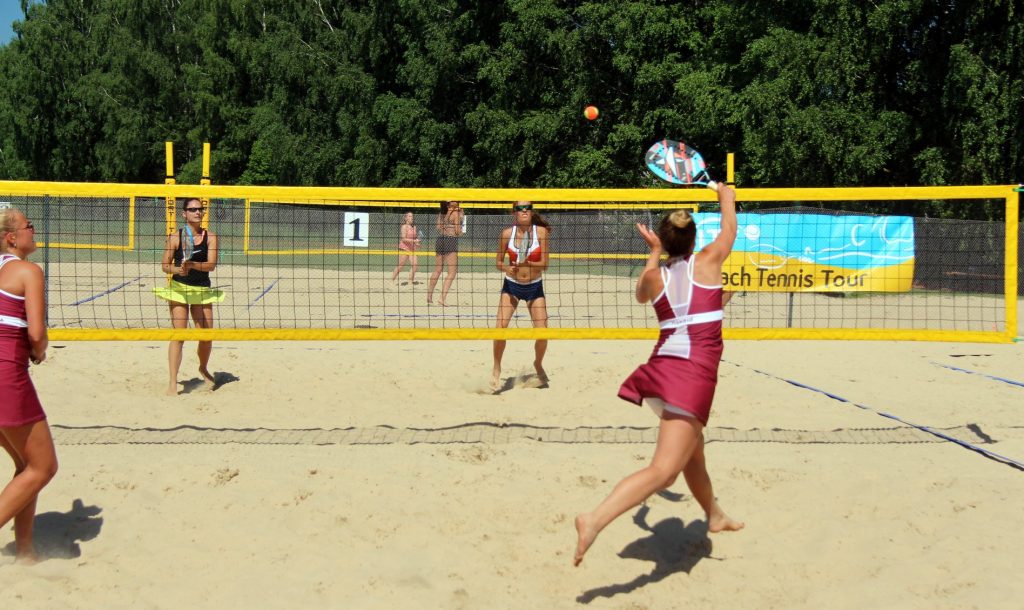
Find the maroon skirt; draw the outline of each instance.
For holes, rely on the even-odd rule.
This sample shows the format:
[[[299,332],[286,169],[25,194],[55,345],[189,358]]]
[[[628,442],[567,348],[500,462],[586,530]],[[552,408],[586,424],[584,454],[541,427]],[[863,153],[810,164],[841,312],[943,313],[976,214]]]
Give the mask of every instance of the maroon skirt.
[[[0,361],[0,428],[10,428],[22,426],[47,419],[29,375],[27,367],[18,363],[9,361]]]
[[[717,382],[717,371],[710,371],[688,359],[665,356],[654,356],[646,363],[639,366],[621,385],[617,396],[638,405],[642,404],[644,398],[654,397],[683,410],[697,418],[702,424],[707,425]]]

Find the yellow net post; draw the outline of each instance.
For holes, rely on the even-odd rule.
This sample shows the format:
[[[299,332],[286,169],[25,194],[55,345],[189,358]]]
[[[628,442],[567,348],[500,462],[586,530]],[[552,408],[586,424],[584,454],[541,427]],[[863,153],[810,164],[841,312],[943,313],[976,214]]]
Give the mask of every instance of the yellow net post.
[[[172,185],[177,184],[174,177],[173,154],[173,142],[167,141],[165,145],[166,171],[165,178],[165,185]],[[175,212],[175,199],[172,195],[165,198],[166,208],[166,226],[168,235],[176,229]]]
[[[134,194],[129,199],[128,222],[128,239],[127,250],[134,250],[135,246],[136,227],[135,224],[135,209],[136,203]]]
[[[244,214],[243,237],[243,253],[248,254],[250,253],[250,226],[251,220],[251,200],[247,197],[244,202]]]
[[[208,186],[211,184],[210,173],[210,143],[203,143],[202,176],[200,182],[200,186]],[[202,221],[202,227],[208,230],[209,219],[212,214],[210,207],[210,199],[207,197],[200,199],[206,209],[206,213]]]
[[[735,154],[730,151],[727,155],[727,169],[726,180],[727,184],[731,185],[735,184],[735,178],[734,174],[735,164]]]
[[[175,217],[176,211],[176,198],[172,196],[165,197],[166,236],[172,234],[176,229],[176,221]],[[167,141],[165,145],[165,185],[174,185],[176,182],[174,176],[173,151],[173,142]],[[169,273],[167,277],[168,284],[172,281]]]
[[[1006,324],[1005,331],[1008,339],[1014,341],[1017,334],[1017,319],[1018,315],[1016,297],[1019,289],[1017,281],[1019,261],[1017,255],[1019,244],[1019,227],[1020,217],[1019,210],[1021,189],[1017,188],[1006,196],[1006,219],[1004,265],[1004,287],[1006,298]]]

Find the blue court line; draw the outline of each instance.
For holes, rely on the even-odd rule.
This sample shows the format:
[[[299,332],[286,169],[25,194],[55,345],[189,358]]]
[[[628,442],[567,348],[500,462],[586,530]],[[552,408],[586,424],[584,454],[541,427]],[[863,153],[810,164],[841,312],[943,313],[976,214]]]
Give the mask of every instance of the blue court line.
[[[277,278],[266,288],[247,306],[247,310],[253,306],[265,296],[280,280],[280,278]]]
[[[755,372],[777,380],[783,381],[797,387],[819,393],[838,401],[843,402],[918,429],[976,452],[984,456],[1012,467],[1024,472],[1024,464],[1013,459],[987,450],[928,427],[910,422],[888,413],[878,411],[867,406],[856,403],[845,398],[799,382],[783,378],[760,370],[722,360],[737,367],[747,368]]]
[[[1024,382],[1021,382],[986,374],[936,362],[931,363],[935,365],[944,368],[959,372],[981,376],[990,379],[1021,387],[1024,387]]]
[[[131,280],[84,299],[71,303],[70,306],[77,306],[96,299],[119,290],[129,285],[142,279],[142,275]]]

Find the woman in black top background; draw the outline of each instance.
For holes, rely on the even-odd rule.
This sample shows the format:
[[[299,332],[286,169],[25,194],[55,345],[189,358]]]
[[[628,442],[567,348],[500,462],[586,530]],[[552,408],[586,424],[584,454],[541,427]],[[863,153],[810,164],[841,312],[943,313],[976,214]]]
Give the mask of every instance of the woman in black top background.
[[[172,274],[170,286],[153,291],[160,297],[168,300],[173,328],[187,328],[189,313],[196,328],[213,328],[213,304],[224,299],[224,291],[212,289],[209,274],[215,269],[217,262],[217,236],[202,227],[202,220],[206,210],[200,198],[189,198],[184,201],[182,213],[187,227],[172,233],[168,238],[162,260],[163,273]],[[167,395],[177,395],[177,376],[182,360],[183,341],[171,341],[168,348],[169,380]],[[197,353],[199,360],[199,372],[208,388],[212,389],[216,382],[207,367],[212,351],[212,341],[199,341]],[[184,261],[182,239],[188,239],[191,234],[194,249],[190,258]]]

